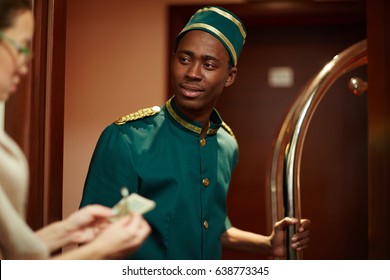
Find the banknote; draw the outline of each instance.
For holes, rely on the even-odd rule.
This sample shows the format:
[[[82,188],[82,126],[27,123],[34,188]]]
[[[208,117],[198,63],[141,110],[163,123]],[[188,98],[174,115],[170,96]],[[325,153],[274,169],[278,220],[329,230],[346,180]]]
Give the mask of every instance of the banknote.
[[[155,208],[156,204],[153,200],[148,199],[136,193],[129,194],[127,188],[122,188],[121,193],[123,198],[112,208],[115,216],[109,220],[114,221],[121,217],[130,213],[135,213],[144,214],[150,211]]]

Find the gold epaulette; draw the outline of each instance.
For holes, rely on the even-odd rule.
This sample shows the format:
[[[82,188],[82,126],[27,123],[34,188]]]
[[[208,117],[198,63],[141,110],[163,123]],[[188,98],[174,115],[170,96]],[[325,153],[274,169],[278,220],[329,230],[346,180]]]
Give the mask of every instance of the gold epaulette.
[[[159,106],[155,106],[144,109],[138,110],[137,112],[124,116],[120,118],[115,121],[115,124],[120,125],[124,124],[130,121],[132,121],[143,118],[145,117],[154,115],[160,112],[160,110],[161,110]]]
[[[222,122],[222,127],[235,139],[236,139],[234,134],[231,128],[224,122]]]

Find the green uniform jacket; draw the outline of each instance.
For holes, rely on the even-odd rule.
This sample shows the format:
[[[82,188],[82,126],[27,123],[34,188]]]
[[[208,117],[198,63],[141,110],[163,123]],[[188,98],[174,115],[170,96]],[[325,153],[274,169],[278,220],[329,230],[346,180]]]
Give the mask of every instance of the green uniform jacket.
[[[220,236],[231,226],[226,213],[226,199],[232,171],[238,161],[238,145],[231,131],[222,121],[215,109],[210,119],[210,127],[205,138],[200,138],[201,127],[199,123],[192,123],[179,113],[171,98],[161,110],[154,110],[147,116],[141,111],[125,117],[121,124],[113,123],[104,130],[96,146],[90,165],[84,189],[81,206],[97,203],[111,207],[121,199],[120,189],[125,185],[130,192],[135,192],[156,202],[156,208],[144,216],[152,227],[152,233],[138,251],[128,258],[135,259],[220,259],[222,250]]]

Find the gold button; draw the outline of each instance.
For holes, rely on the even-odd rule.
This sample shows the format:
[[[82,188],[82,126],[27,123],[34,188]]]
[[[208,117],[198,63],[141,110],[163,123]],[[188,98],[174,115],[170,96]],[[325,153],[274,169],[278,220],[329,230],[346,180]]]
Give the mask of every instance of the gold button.
[[[203,223],[203,227],[206,229],[208,229],[209,225],[207,220],[206,219]]]
[[[209,184],[209,180],[210,179],[206,178],[202,180],[202,183],[206,188]]]
[[[204,139],[200,139],[200,144],[202,147],[206,145],[206,139],[202,138]]]

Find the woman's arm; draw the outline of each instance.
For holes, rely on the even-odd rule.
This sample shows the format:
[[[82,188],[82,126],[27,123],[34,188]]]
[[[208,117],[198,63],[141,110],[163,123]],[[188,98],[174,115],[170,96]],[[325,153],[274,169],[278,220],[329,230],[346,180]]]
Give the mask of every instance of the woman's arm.
[[[104,229],[99,234],[94,240],[82,246],[54,257],[54,259],[116,259],[125,257],[135,252],[145,240],[151,231],[150,227],[140,214],[132,214],[122,218],[119,220],[110,224]]]

